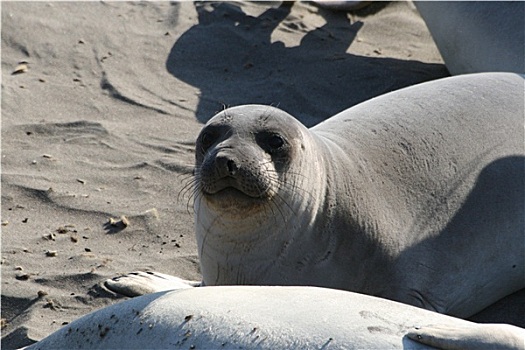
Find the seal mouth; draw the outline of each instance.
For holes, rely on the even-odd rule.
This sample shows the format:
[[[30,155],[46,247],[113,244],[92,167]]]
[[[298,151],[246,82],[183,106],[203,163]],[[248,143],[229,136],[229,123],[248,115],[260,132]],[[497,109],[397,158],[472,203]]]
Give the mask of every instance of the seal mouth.
[[[226,186],[222,187],[213,191],[209,191],[203,190],[202,193],[207,197],[214,197],[218,198],[227,197],[232,197],[238,200],[243,199],[251,199],[255,200],[259,199],[263,199],[264,197],[263,195],[259,195],[259,196],[247,193],[241,189],[235,186],[231,185]]]
[[[209,196],[218,196],[225,195],[240,196],[252,198],[258,198],[253,196],[252,196],[240,189],[234,186],[227,186],[218,190],[213,193],[208,193]]]
[[[268,205],[269,200],[267,197],[259,196],[260,197],[253,196],[233,186],[228,186],[214,192],[210,193],[202,190],[203,198],[211,207],[225,214],[229,213],[234,216],[239,217],[248,216],[255,212],[259,212],[261,207]]]
[[[203,183],[201,182],[202,187],[201,188],[202,193],[206,196],[214,196],[229,195],[254,199],[263,199],[267,197],[267,191],[261,190],[257,190],[257,187],[251,186],[247,186],[240,183],[238,179],[232,176],[228,176],[220,179],[209,184]]]

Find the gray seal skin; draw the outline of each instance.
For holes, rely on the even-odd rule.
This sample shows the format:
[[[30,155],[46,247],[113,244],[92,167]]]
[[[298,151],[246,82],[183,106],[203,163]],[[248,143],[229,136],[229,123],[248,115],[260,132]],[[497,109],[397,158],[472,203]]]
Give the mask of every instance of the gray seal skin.
[[[70,323],[27,349],[186,349],[257,349],[261,350],[290,349],[433,349],[410,339],[425,340],[439,347],[482,350],[519,349],[525,331],[512,326],[482,325],[387,300],[345,291],[311,287],[219,286],[154,293],[124,301],[96,311]],[[427,335],[426,327],[412,327],[429,323],[446,324],[448,328],[459,329],[469,334],[466,341],[444,335],[448,343],[443,342],[441,335]]]
[[[442,56],[449,71],[452,75],[480,72],[508,72],[525,73],[525,3],[521,1],[414,1],[415,5],[425,22]]]
[[[410,87],[378,97],[344,111],[308,130],[289,114],[276,108],[257,105],[239,106],[222,111],[208,122],[196,141],[196,194],[195,198],[196,234],[204,285],[309,285],[354,291],[385,298],[459,317],[468,317],[507,295],[525,287],[525,261],[523,245],[524,219],[524,79],[519,74],[486,73],[447,78]]]

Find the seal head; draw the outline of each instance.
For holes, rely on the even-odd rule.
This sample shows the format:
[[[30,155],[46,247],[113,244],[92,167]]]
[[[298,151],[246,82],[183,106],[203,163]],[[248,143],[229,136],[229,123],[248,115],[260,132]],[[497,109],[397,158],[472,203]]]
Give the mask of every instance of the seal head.
[[[213,118],[203,129],[197,139],[196,148],[196,169],[195,173],[198,193],[210,208],[221,211],[222,215],[232,216],[256,214],[271,203],[275,198],[281,196],[284,190],[293,191],[293,188],[282,188],[290,185],[286,180],[286,175],[297,152],[304,150],[302,125],[289,115],[272,107],[251,105],[234,108],[224,111]],[[274,114],[277,110],[281,117],[275,118]],[[297,124],[291,128],[290,124]]]

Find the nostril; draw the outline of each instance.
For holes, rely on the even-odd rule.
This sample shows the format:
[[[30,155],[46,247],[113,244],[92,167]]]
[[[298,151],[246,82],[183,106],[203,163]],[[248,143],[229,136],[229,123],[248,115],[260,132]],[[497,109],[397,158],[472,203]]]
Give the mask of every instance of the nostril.
[[[233,160],[228,160],[227,164],[228,170],[230,174],[231,175],[235,175],[236,171],[237,173],[238,168],[236,164]]]
[[[226,154],[221,154],[216,156],[215,160],[215,164],[216,170],[221,177],[226,176],[235,176],[239,170],[240,167],[237,164],[236,157]]]

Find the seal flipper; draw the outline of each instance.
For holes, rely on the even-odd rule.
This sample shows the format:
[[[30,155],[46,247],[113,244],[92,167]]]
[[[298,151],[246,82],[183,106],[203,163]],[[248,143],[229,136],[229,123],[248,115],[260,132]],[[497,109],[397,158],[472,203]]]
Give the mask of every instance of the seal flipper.
[[[157,272],[143,272],[139,271],[137,272],[132,272],[128,274],[104,281],[104,286],[108,289],[116,293],[131,297],[168,290],[181,289],[196,287],[200,286],[202,282],[185,280],[177,277]]]
[[[441,325],[435,325],[415,328],[407,333],[407,337],[415,341],[441,349],[450,350],[462,349],[463,350],[475,349],[480,350],[498,349],[513,350],[521,350],[525,349],[525,329],[505,324],[473,324],[472,326],[464,327]]]

